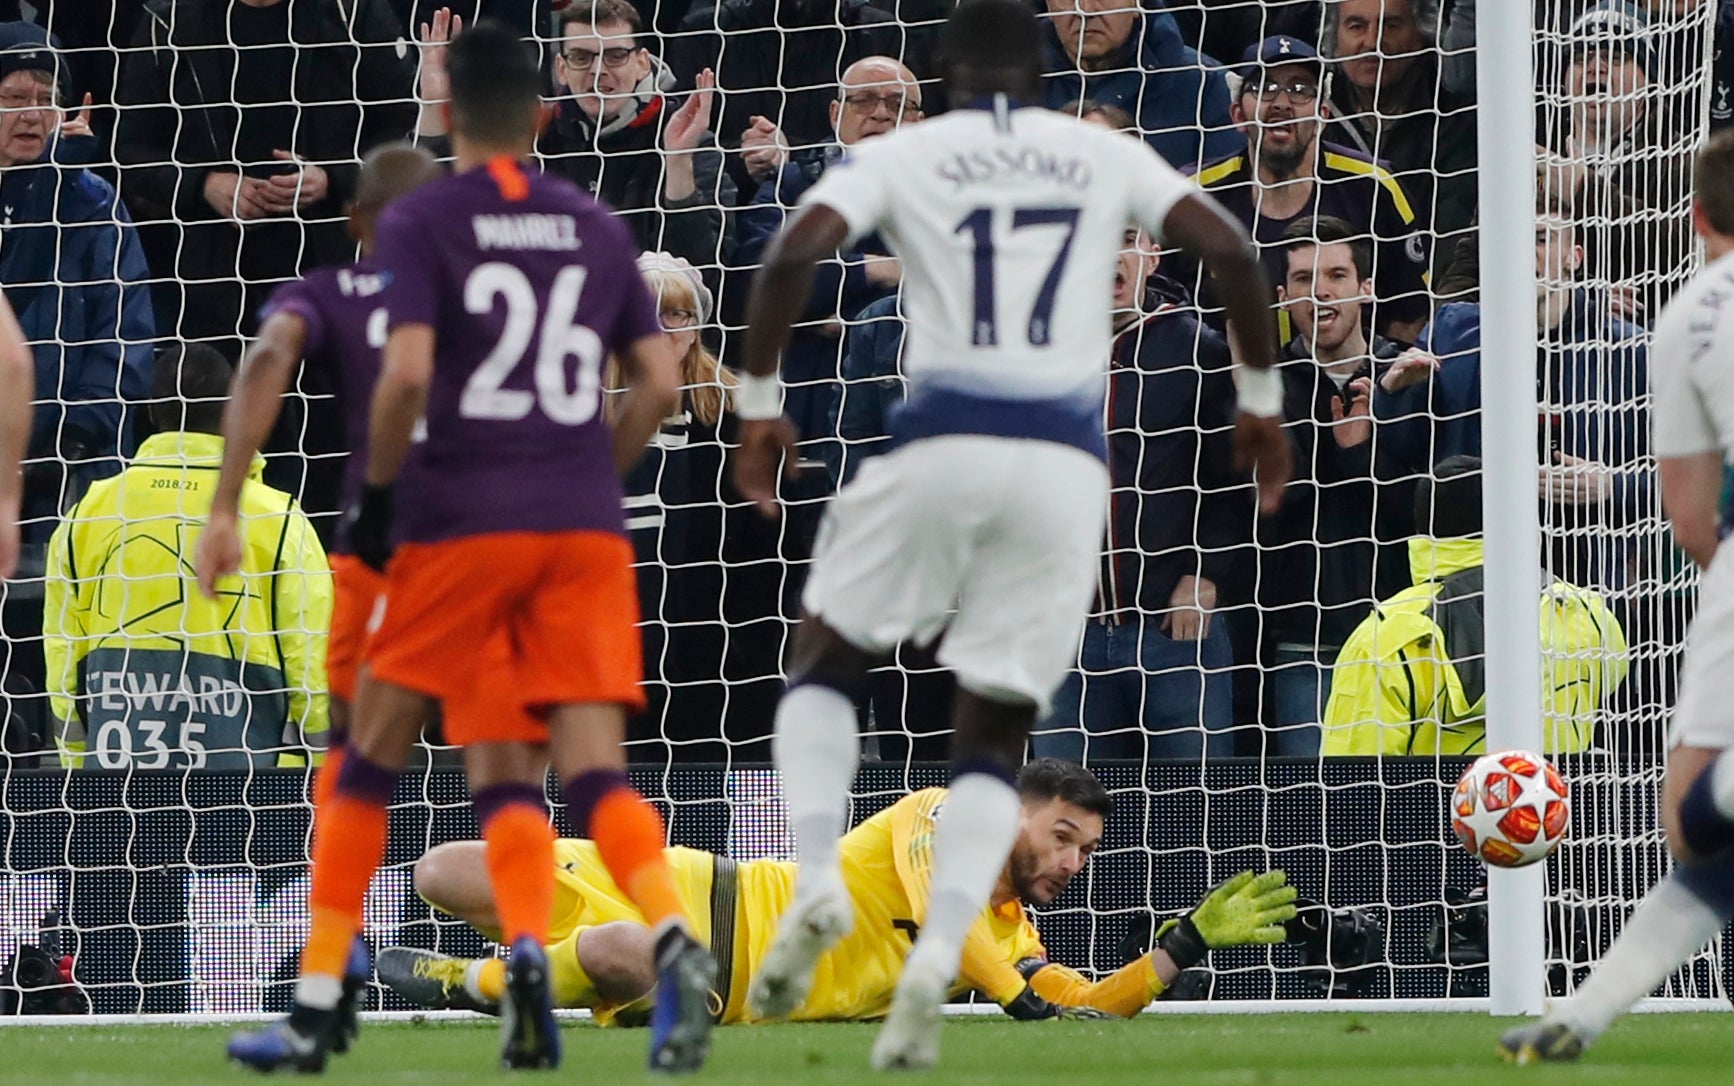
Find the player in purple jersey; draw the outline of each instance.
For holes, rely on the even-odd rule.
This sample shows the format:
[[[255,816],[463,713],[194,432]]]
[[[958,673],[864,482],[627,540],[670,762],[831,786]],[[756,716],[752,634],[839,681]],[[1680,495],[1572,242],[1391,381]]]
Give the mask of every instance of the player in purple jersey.
[[[382,275],[371,259],[377,216],[392,200],[443,173],[428,152],[399,144],[376,148],[364,161],[348,211],[350,232],[361,248],[362,260],[344,267],[320,269],[278,289],[261,314],[261,335],[249,351],[237,375],[223,419],[224,452],[209,519],[195,547],[195,571],[203,591],[214,599],[219,579],[236,574],[243,552],[237,504],[252,461],[276,423],[282,399],[301,363],[320,371],[334,388],[347,415],[349,447],[357,450],[365,445],[368,406],[386,333]],[[334,604],[327,659],[331,725],[326,756],[315,781],[315,825],[321,822],[346,751],[355,678],[367,620],[383,590],[383,578],[348,555],[333,553]],[[345,1048],[355,1033],[354,1000],[368,977],[365,948],[359,948],[354,969],[347,969],[337,1019],[337,1045]],[[360,489],[361,457],[353,456],[345,475],[346,499]]]
[[[697,1068],[708,1046],[714,961],[692,932],[662,853],[662,820],[626,781],[621,743],[627,709],[642,704],[636,596],[618,483],[677,399],[676,362],[635,265],[637,254],[623,226],[573,185],[525,172],[540,109],[537,58],[511,32],[486,21],[457,38],[448,52],[453,142],[460,172],[398,200],[379,220],[376,256],[388,286],[389,331],[371,417],[365,486],[345,522],[354,554],[387,574],[386,602],[367,647],[350,748],[315,845],[310,932],[289,1020],[231,1042],[230,1054],[260,1069],[322,1065],[346,956],[360,920],[367,882],[382,857],[390,791],[431,701],[470,691],[491,667],[475,646],[509,633],[512,653],[497,669],[512,676],[512,711],[447,730],[463,746],[501,927],[512,949],[502,1010],[506,1067],[550,1067],[561,1058],[544,951],[553,899],[553,837],[543,804],[544,763],[550,753],[578,831],[594,839],[611,874],[657,929],[658,999],[652,1019],[651,1068],[678,1071]],[[611,430],[602,412],[602,371],[612,353],[627,384]],[[399,476],[418,422],[426,420],[414,472]]]
[[[387,279],[372,258],[377,217],[392,200],[443,174],[428,152],[405,145],[387,145],[372,152],[364,162],[349,211],[349,231],[361,247],[361,260],[349,266],[319,269],[279,288],[261,312],[261,334],[242,363],[224,416],[224,460],[215,492],[210,521],[196,546],[195,569],[205,593],[214,595],[217,579],[235,572],[242,554],[236,503],[251,462],[276,423],[282,399],[301,363],[321,373],[336,393],[345,414],[348,449],[365,449],[368,412],[387,330],[384,291]],[[331,750],[320,785],[329,788],[341,757],[366,621],[384,580],[340,549],[332,555],[337,594],[327,665],[332,696]],[[364,457],[351,455],[344,474],[344,504],[351,502],[360,491]]]

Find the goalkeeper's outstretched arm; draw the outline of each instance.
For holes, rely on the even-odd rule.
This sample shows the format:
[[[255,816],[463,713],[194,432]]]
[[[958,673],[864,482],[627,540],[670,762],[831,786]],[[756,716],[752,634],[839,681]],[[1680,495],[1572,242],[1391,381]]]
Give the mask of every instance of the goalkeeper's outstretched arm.
[[[1074,969],[1039,958],[1026,959],[1016,965],[1027,986],[1018,998],[1004,1005],[1009,1014],[1021,1018],[1079,1017],[1079,1008],[1120,1017],[1133,1017],[1166,990],[1180,972],[1200,963],[1210,950],[1249,944],[1275,944],[1287,938],[1283,924],[1295,916],[1295,891],[1281,870],[1258,875],[1246,870],[1210,892],[1187,916],[1164,926],[1154,947],[1109,976],[1092,982]]]

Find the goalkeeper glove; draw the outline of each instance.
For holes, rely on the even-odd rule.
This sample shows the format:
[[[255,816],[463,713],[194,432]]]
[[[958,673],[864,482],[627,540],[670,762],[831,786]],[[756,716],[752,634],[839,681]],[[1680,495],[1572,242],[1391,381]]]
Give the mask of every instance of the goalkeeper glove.
[[[345,511],[340,528],[340,538],[354,555],[373,570],[383,573],[394,552],[390,536],[394,517],[392,487],[365,485],[356,501]]]
[[[1094,1008],[1079,1006],[1063,1006],[1040,997],[1031,986],[1027,985],[1017,997],[1002,1006],[1005,1012],[1015,1019],[1022,1021],[1051,1019],[1068,1020],[1102,1020],[1116,1017]]]
[[[1279,870],[1257,875],[1248,869],[1210,891],[1188,915],[1164,928],[1156,942],[1181,971],[1201,963],[1209,950],[1247,944],[1276,944],[1287,939],[1284,922],[1294,917],[1296,890],[1287,883],[1286,874]]]

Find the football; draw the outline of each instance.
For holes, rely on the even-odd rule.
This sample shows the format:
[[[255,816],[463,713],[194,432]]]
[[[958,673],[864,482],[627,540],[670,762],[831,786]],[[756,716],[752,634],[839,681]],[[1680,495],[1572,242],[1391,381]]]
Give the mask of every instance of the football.
[[[1570,817],[1568,787],[1558,772],[1545,758],[1532,752],[1517,750],[1484,755],[1471,764],[1461,777],[1452,793],[1450,817],[1454,832],[1470,853],[1493,867],[1520,868],[1538,862],[1550,854],[1567,835]]]

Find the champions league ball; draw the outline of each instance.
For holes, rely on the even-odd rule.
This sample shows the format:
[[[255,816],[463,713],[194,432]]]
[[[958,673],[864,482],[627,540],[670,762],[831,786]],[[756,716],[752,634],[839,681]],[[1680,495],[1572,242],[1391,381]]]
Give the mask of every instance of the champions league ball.
[[[1507,751],[1479,757],[1463,774],[1452,793],[1450,816],[1454,832],[1470,853],[1491,866],[1507,868],[1525,867],[1546,858],[1566,836],[1569,824],[1568,788],[1559,773],[1544,757],[1528,751]]]

